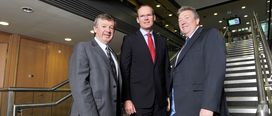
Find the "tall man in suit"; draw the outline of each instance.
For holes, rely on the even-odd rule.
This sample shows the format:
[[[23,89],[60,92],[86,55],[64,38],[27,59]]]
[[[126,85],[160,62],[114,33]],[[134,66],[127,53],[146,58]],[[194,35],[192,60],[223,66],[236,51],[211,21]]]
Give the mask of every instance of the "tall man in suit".
[[[116,54],[113,51],[107,44],[112,40],[114,32],[115,26],[115,21],[113,17],[107,14],[100,14],[95,18],[93,27],[95,34],[95,38],[87,42],[81,42],[77,44],[74,48],[70,61],[69,75],[70,85],[73,98],[73,103],[72,107],[71,116],[121,116],[120,91],[121,93],[121,74],[120,70],[118,66]]]
[[[225,71],[226,62],[225,51],[225,45],[224,40],[217,29],[211,28],[207,29],[199,26],[199,16],[194,8],[187,6],[183,6],[178,11],[178,21],[180,30],[186,38],[186,43],[180,51],[177,56],[175,64],[171,72],[172,99],[171,102],[171,116],[225,116],[229,114],[226,108],[223,86],[224,85]]]
[[[169,61],[167,49],[165,39],[155,33],[152,29],[152,27],[156,18],[153,11],[152,7],[147,5],[143,5],[138,8],[136,21],[140,25],[140,29],[134,33],[124,37],[121,50],[121,70],[123,78],[123,92],[124,108],[128,115],[143,116],[166,116],[167,96],[167,82],[169,82]]]

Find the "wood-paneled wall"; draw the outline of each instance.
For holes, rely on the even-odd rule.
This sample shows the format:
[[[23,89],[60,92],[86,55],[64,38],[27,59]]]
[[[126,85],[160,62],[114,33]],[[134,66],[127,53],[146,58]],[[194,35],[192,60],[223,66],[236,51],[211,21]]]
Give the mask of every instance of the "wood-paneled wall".
[[[50,88],[55,85],[63,81],[68,79],[68,62],[71,52],[71,46],[66,45],[58,43],[50,42],[34,38],[19,35],[0,32],[0,83],[0,88],[17,87],[29,87]],[[30,92],[26,93],[15,93],[15,104],[28,103],[39,103],[54,102],[59,99],[55,99],[56,93],[34,92],[36,93]],[[38,114],[41,116],[56,116],[53,114],[59,114],[67,115],[70,109],[70,103],[65,103],[63,108],[63,104],[58,108],[46,108],[32,109],[23,111],[23,116],[35,116]],[[0,96],[0,115],[5,116],[7,109],[7,94],[1,91]],[[71,100],[67,101],[71,103]]]

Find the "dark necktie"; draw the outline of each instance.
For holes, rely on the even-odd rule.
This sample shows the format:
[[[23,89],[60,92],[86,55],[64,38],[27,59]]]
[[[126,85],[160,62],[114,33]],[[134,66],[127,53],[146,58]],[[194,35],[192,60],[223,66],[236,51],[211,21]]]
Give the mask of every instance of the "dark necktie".
[[[148,46],[152,59],[152,60],[154,64],[156,53],[155,52],[155,48],[153,42],[152,37],[150,33],[147,34],[148,38]]]
[[[109,47],[107,45],[106,50],[106,51],[109,61],[110,61],[110,65],[112,70],[112,72],[116,80],[117,75],[116,68],[114,61],[111,55],[111,51]]]
[[[120,95],[120,93],[119,88],[120,90],[119,82],[117,76],[116,67],[113,59],[111,55],[112,52],[108,46],[106,48],[106,52],[109,60],[110,62],[111,67],[114,77],[116,81],[117,86],[116,84],[117,90],[117,98],[115,102],[116,102],[116,116],[121,116],[121,103],[120,98],[121,100]]]

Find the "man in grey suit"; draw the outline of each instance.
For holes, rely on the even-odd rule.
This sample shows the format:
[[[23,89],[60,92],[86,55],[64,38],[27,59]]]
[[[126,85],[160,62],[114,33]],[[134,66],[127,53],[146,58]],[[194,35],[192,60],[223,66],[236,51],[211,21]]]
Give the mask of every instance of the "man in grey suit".
[[[186,43],[180,51],[177,56],[175,64],[172,70],[171,76],[172,80],[172,93],[171,116],[227,116],[228,112],[226,108],[226,102],[223,89],[225,74],[226,59],[225,54],[225,45],[224,40],[222,36],[217,29],[213,28],[206,28],[199,26],[200,19],[195,9],[191,7],[185,6],[178,10],[178,18],[179,28],[186,38]]]
[[[71,112],[70,116],[121,116],[121,106],[120,102],[121,86],[121,77],[116,55],[113,51],[107,44],[112,40],[114,32],[115,26],[115,21],[113,17],[107,14],[100,14],[95,19],[93,28],[95,32],[95,38],[87,42],[81,42],[77,44],[74,48],[70,61],[69,75],[70,85],[73,98],[73,103]]]

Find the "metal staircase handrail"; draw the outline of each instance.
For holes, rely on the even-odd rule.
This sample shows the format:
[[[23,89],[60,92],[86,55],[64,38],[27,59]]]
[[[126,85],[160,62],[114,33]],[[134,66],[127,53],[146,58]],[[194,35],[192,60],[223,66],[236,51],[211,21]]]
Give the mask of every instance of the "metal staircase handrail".
[[[11,116],[13,114],[14,116],[13,112],[17,112],[13,110],[14,106],[17,106],[14,103],[14,93],[17,92],[70,92],[70,89],[65,89],[57,90],[61,87],[67,84],[68,82],[69,84],[69,80],[66,80],[56,85],[51,88],[20,88],[14,87],[4,88],[0,88],[0,92],[3,91],[9,92],[8,93],[8,103],[7,112],[7,116]]]
[[[260,38],[263,45],[263,47],[265,55],[267,58],[270,71],[271,74],[272,71],[272,67],[271,69],[272,65],[272,57],[271,50],[269,48],[268,42],[267,42],[265,38],[266,38],[265,34],[263,33],[265,32],[263,32],[258,19],[256,14],[254,11],[253,16],[254,14],[254,19],[256,23],[257,28],[260,34]]]
[[[0,88],[0,91],[6,91],[21,92],[47,92],[60,91],[58,90],[57,89],[67,84],[68,82],[69,84],[69,80],[66,80],[56,85],[51,88],[24,88],[18,87],[20,88],[16,87],[2,88]]]
[[[62,98],[55,102],[47,103],[32,104],[24,104],[14,105],[13,108],[13,116],[17,116],[17,112],[15,112],[19,109],[35,108],[42,107],[49,107],[57,105],[61,103],[73,95],[70,93],[68,94]]]
[[[255,58],[256,74],[257,85],[258,99],[258,105],[256,113],[256,116],[269,116],[268,104],[267,104],[265,92],[265,88],[263,78],[260,61],[259,48],[259,43],[256,37],[255,28],[255,26],[252,19],[251,23],[253,39],[254,56]]]

